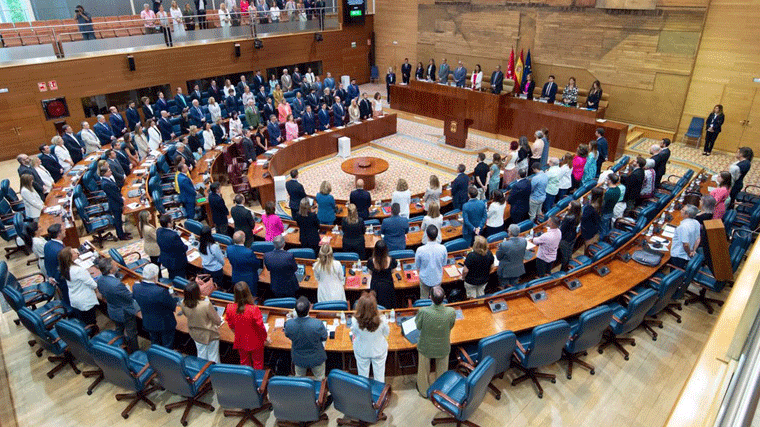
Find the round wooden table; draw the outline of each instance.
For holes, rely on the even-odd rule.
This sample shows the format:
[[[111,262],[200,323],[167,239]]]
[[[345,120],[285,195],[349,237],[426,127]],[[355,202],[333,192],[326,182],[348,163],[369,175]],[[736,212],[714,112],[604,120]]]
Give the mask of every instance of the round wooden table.
[[[364,182],[364,189],[369,191],[375,188],[375,176],[386,171],[389,166],[387,161],[379,158],[371,157],[355,157],[348,159],[342,163],[341,168],[345,173],[353,175],[358,179],[362,179]]]

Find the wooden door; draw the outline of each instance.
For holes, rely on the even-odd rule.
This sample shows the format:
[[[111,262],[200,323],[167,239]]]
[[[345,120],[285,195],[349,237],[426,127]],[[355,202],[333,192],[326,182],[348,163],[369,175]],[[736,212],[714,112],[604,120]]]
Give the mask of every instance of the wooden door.
[[[0,160],[13,159],[18,153],[36,154],[41,143],[49,143],[53,135],[47,135],[43,122],[40,117],[42,105],[35,100],[15,98],[7,95],[0,95],[0,110],[5,112],[0,118],[0,156]]]
[[[756,87],[755,91],[750,109],[743,125],[743,133],[740,141],[742,146],[750,146],[756,153],[760,148],[760,92]]]
[[[735,152],[743,139],[747,121],[756,95],[756,88],[747,86],[729,85],[725,85],[721,103],[724,108],[725,120],[722,127],[722,131],[716,142],[716,148],[730,152]],[[760,131],[760,119],[757,124]],[[705,118],[706,118],[710,111],[706,111]]]

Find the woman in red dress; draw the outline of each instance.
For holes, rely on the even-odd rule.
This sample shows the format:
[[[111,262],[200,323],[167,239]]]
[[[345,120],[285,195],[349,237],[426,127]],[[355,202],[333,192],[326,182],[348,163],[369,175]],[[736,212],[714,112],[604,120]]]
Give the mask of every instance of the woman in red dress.
[[[248,285],[244,282],[238,282],[234,287],[234,296],[235,302],[227,305],[225,312],[225,319],[235,335],[234,348],[239,351],[241,365],[246,365],[258,369],[263,369],[264,346],[268,339],[261,312],[255,304]]]

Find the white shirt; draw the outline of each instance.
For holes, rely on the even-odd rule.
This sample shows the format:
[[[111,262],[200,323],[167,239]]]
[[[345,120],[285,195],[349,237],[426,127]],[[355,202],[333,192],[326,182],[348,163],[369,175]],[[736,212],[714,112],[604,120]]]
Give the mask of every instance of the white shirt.
[[[225,86],[223,90],[223,95],[226,99],[227,96],[229,96],[229,91],[232,90],[233,92],[232,97],[236,96],[236,91],[234,86],[232,85],[228,86]],[[223,100],[216,100],[215,98],[215,101],[217,101],[217,104]]]
[[[41,272],[47,278],[47,272],[45,268],[44,261],[44,247],[47,242],[44,238],[35,236],[32,240],[32,251],[35,256],[37,256],[37,262]]]
[[[43,182],[43,186],[48,188],[52,188],[55,182],[54,181],[50,173],[44,167],[40,165],[40,166],[34,168],[35,170],[38,174]]]
[[[409,189],[405,191],[394,191],[392,194],[392,198],[391,203],[398,203],[400,206],[400,211],[399,215],[408,219],[410,213],[411,193]]]
[[[509,158],[509,159],[506,166],[505,165],[505,170],[511,170],[515,168],[516,167],[516,163],[518,156],[518,151],[513,151],[508,154]]]
[[[218,13],[220,21],[220,25],[222,28],[231,26],[231,19],[228,10],[219,9]],[[226,88],[225,93],[228,89]]]
[[[271,17],[272,21],[279,21],[280,19],[280,10],[276,3],[275,3],[273,7],[270,8]]]
[[[141,159],[146,157],[150,150],[148,142],[146,138],[142,132],[138,132],[140,133],[136,133],[132,140],[136,143],[138,150],[138,154]]]
[[[211,123],[216,123],[216,122],[220,117],[221,119],[221,108],[218,102],[213,104],[208,104],[208,110],[211,117]]]
[[[471,79],[471,81],[473,85],[473,89],[480,89],[481,87],[483,74],[481,70],[480,72],[474,73]]]
[[[375,331],[371,332],[365,329],[360,328],[358,322],[354,319],[351,326],[351,330],[353,335],[353,342],[354,352],[357,357],[370,358],[381,357],[387,353],[388,349],[388,345],[387,338],[390,332],[388,324],[384,316],[381,316],[381,323]]]
[[[254,100],[255,102],[255,96],[252,92],[248,91],[250,92],[243,92],[242,96],[241,96],[243,104],[243,105],[248,106],[248,101],[250,100]]]
[[[62,169],[66,172],[71,169],[72,165],[68,162],[72,162],[72,159],[68,150],[64,147],[56,145],[52,145],[52,153],[58,158],[58,162]]]
[[[45,207],[44,203],[39,195],[36,191],[31,191],[25,187],[22,187],[20,191],[20,195],[24,205],[27,218],[38,219],[40,216],[41,210]]]
[[[204,130],[202,133],[204,141],[204,150],[207,151],[213,149],[216,145],[215,137],[214,136],[212,131],[210,130]]]
[[[148,145],[151,150],[158,150],[161,142],[162,138],[160,131],[157,127],[153,126],[148,129],[148,138],[149,136]]]
[[[83,141],[85,145],[86,154],[89,154],[100,149],[100,142],[94,132],[90,129],[82,129],[80,134]]]
[[[346,301],[344,285],[345,281],[344,270],[340,262],[334,259],[331,271],[327,271],[317,268],[317,262],[313,266],[313,272],[318,284],[318,292],[317,296],[318,302],[329,301]]]
[[[506,203],[502,204],[494,202],[492,202],[489,206],[487,210],[487,217],[486,226],[491,227],[502,227],[504,224],[504,214]]]
[[[306,82],[306,83],[310,84],[314,83],[315,79],[315,76],[313,72],[311,73],[305,73],[304,75],[304,79]]]
[[[242,136],[242,123],[239,118],[237,119],[230,119],[229,123],[230,133],[230,138],[234,138]]]
[[[441,244],[442,240],[442,230],[443,216],[441,215],[435,218],[433,218],[426,214],[423,219],[421,226],[422,234],[422,243],[425,244],[429,242],[426,231],[428,226],[434,225],[438,228],[438,233],[436,241]]]
[[[71,306],[76,309],[82,311],[86,311],[99,304],[95,291],[97,285],[87,270],[77,265],[72,265],[69,272],[70,278],[67,282]]]
[[[382,102],[381,100],[377,100],[373,99],[372,102],[373,102],[374,110],[374,111],[382,113],[383,109]]]
[[[572,183],[571,175],[572,171],[571,167],[566,164],[560,167],[559,181],[558,186],[560,190],[564,189],[568,189],[571,187]]]

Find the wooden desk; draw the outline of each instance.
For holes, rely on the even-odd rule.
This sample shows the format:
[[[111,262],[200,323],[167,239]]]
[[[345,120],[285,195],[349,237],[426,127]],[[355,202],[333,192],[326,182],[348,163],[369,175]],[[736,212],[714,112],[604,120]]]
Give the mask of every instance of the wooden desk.
[[[353,157],[344,161],[341,165],[341,168],[345,173],[356,176],[356,180],[363,180],[365,190],[371,190],[375,188],[375,176],[388,170],[389,165],[387,161],[383,159],[372,157]]]

